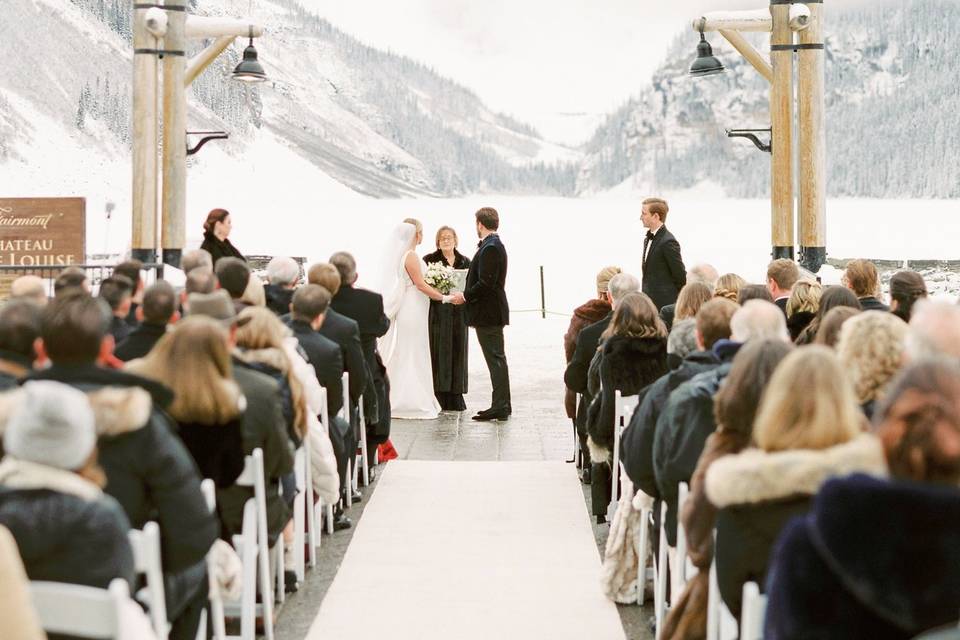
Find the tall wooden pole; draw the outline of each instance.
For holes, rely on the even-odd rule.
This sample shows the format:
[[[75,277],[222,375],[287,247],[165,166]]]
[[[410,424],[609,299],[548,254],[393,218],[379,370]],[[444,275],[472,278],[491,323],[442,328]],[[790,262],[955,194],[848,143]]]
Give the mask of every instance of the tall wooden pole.
[[[156,261],[156,237],[158,146],[157,115],[157,56],[152,51],[158,50],[158,40],[146,28],[147,7],[134,10],[133,44],[135,52],[134,57],[133,99],[132,184],[132,257],[151,264]]]
[[[771,215],[772,257],[794,259],[795,236],[794,225],[793,162],[793,46],[794,35],[790,25],[790,4],[771,3],[770,10],[772,21],[771,44],[771,59],[773,74],[770,91],[770,104],[772,152],[771,165]]]
[[[185,75],[186,23],[187,18],[185,0],[166,0],[165,8],[168,12],[169,20],[164,47],[166,51],[163,61],[163,167],[162,230],[161,237],[164,263],[178,267],[186,239],[185,219],[186,201],[186,98],[184,80]]]
[[[826,190],[825,175],[826,155],[825,116],[824,41],[823,8],[822,0],[814,0],[806,3],[811,11],[810,26],[800,33],[798,49],[799,67],[798,79],[800,148],[799,153],[799,201],[800,263],[815,274],[826,260]]]

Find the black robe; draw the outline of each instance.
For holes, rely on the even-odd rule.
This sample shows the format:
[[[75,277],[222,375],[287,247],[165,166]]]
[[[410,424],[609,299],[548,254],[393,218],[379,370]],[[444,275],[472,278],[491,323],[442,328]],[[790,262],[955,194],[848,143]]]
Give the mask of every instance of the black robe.
[[[431,300],[429,315],[429,336],[435,395],[444,410],[465,410],[462,394],[468,393],[468,335],[463,305],[444,304]],[[448,263],[440,250],[422,257],[426,264],[439,262],[457,269],[469,269],[470,260],[456,251],[453,265]]]

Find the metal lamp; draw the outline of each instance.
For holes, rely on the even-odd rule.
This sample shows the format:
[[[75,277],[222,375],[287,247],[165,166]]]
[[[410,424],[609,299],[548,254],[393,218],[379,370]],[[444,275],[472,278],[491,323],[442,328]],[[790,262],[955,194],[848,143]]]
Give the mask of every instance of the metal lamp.
[[[244,50],[242,60],[233,71],[232,78],[238,81],[250,83],[259,83],[267,80],[267,76],[263,67],[258,60],[258,54],[253,44],[253,38],[251,35],[249,44]]]
[[[697,46],[697,57],[692,64],[690,68],[689,75],[696,77],[703,77],[722,73],[726,70],[723,65],[713,54],[711,45],[706,40],[703,31],[700,31],[700,41]]]

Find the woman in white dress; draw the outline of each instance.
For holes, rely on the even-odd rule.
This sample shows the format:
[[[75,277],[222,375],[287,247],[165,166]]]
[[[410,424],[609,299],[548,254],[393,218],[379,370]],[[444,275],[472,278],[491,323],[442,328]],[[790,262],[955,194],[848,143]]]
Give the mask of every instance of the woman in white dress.
[[[390,380],[391,417],[401,419],[436,419],[441,410],[434,393],[428,326],[429,304],[431,299],[448,303],[452,300],[452,296],[442,294],[424,281],[422,262],[413,249],[422,242],[422,224],[409,218],[394,229],[384,255],[383,274],[381,288],[384,300],[384,310],[391,323],[390,329],[378,342],[378,348]]]

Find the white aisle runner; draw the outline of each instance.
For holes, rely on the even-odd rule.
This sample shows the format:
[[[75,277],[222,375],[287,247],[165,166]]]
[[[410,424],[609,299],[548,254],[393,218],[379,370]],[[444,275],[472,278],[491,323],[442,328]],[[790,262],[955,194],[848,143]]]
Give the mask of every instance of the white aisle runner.
[[[625,637],[615,605],[603,598],[599,584],[600,560],[579,482],[572,466],[559,462],[460,462],[390,461],[365,512],[334,581],[307,636],[308,640],[481,639],[617,640]]]

